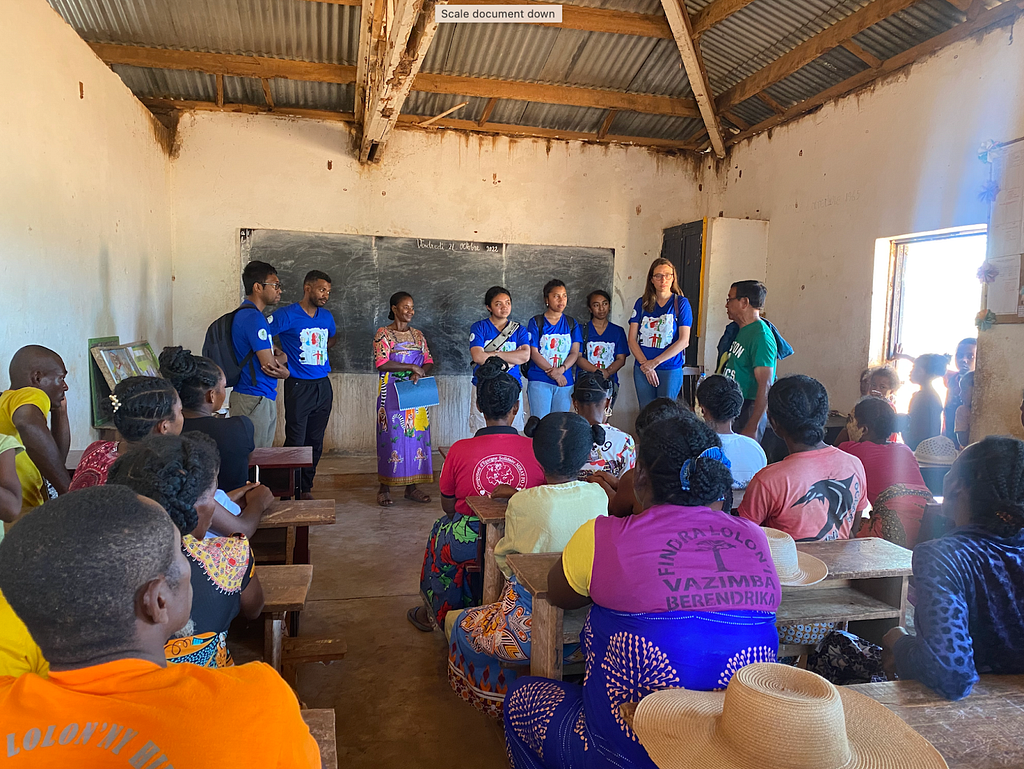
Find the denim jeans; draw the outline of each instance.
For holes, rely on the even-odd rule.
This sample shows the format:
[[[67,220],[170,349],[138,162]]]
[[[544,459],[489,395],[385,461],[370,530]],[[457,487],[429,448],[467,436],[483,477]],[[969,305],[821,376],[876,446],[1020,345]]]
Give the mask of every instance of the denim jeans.
[[[573,386],[560,387],[554,384],[530,380],[527,389],[530,408],[530,415],[542,418],[552,412],[567,412],[572,411],[571,396]]]
[[[677,398],[681,390],[683,379],[683,373],[682,368],[667,370],[657,370],[659,385],[655,388],[649,382],[639,366],[635,365],[633,369],[633,376],[640,409],[642,409],[657,397]]]

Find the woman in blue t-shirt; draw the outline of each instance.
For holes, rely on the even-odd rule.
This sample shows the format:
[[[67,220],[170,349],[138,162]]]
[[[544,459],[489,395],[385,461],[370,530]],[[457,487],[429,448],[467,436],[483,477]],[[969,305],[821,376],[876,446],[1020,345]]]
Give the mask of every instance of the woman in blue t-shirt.
[[[527,370],[528,392],[531,416],[542,418],[552,412],[571,412],[571,396],[573,385],[573,366],[577,360],[582,339],[579,327],[574,318],[562,315],[567,303],[567,293],[565,283],[554,278],[544,285],[543,294],[547,309],[545,313],[530,320],[528,327],[531,360]]]
[[[675,268],[669,259],[658,258],[651,264],[643,296],[636,301],[630,321],[628,343],[635,360],[633,375],[639,403],[641,409],[658,397],[677,398],[682,385],[683,352],[688,346],[692,321],[692,310],[677,281]]]
[[[607,321],[610,310],[610,294],[603,290],[594,290],[588,297],[587,303],[591,313],[591,320],[586,327],[577,364],[581,370],[589,372],[599,371],[612,385],[611,407],[614,407],[619,388],[618,371],[624,366],[629,353],[629,348],[625,331],[622,327]]]
[[[492,356],[498,357],[510,365],[508,373],[522,386],[519,364],[527,363],[530,359],[530,339],[526,328],[509,318],[512,307],[511,293],[503,286],[493,286],[485,292],[484,303],[491,315],[473,324],[470,335],[471,353],[473,364],[472,389],[469,416],[469,427],[472,434],[486,427],[485,420],[477,405],[477,369]],[[525,423],[522,395],[520,391],[520,408],[512,425],[521,432]]]

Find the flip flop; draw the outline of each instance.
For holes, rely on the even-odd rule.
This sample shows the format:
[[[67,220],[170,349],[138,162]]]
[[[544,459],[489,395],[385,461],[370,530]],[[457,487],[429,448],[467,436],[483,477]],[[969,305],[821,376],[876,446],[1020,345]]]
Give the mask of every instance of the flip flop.
[[[433,625],[425,624],[417,619],[418,606],[407,610],[407,618],[412,625],[422,632],[433,632]]]

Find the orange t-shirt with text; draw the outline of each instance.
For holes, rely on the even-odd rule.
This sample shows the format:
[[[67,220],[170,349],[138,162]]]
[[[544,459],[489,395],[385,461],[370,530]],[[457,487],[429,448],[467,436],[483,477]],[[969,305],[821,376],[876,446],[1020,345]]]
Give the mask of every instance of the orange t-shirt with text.
[[[274,670],[261,662],[213,670],[183,663],[164,667],[139,659],[126,659],[69,671],[51,672],[48,680],[33,674],[0,678],[0,761],[4,766],[55,769],[59,767],[178,769],[205,767],[212,769],[320,769],[319,748],[303,721],[295,695]]]
[[[739,515],[760,525],[784,531],[798,541],[849,539],[855,516],[867,507],[867,485],[865,471],[861,460],[835,447],[830,446],[819,449],[791,454],[781,461],[769,465],[758,472],[750,482],[738,510]]]

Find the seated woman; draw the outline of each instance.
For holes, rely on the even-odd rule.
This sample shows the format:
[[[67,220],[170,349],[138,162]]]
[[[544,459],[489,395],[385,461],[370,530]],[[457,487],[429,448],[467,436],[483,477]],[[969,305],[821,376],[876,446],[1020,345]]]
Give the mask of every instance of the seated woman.
[[[256,530],[262,515],[273,501],[273,494],[264,486],[249,482],[249,456],[255,447],[253,422],[245,415],[223,418],[215,416],[226,399],[226,378],[219,366],[209,358],[194,355],[181,347],[166,347],[159,356],[160,373],[172,383],[180,396],[185,430],[203,432],[216,442],[220,458],[217,501],[221,508],[216,511],[210,529],[220,535],[240,534],[250,538]]]
[[[495,561],[508,580],[501,602],[459,612],[449,612],[444,625],[450,639],[448,667],[449,682],[456,693],[485,713],[499,718],[507,686],[516,678],[515,669],[502,669],[501,662],[526,664],[530,657],[531,595],[519,585],[505,559],[509,554],[560,552],[580,525],[596,517],[607,515],[608,498],[600,486],[577,480],[578,473],[596,443],[603,442],[603,428],[590,425],[579,415],[568,412],[553,412],[540,420],[533,416],[526,424],[526,435],[533,438],[533,451],[544,473],[545,484],[516,493],[508,502],[505,536],[495,546]],[[576,652],[574,646],[566,649],[567,657]]]
[[[109,470],[107,483],[124,485],[162,505],[182,534],[181,546],[191,568],[192,608],[190,622],[164,646],[168,662],[185,662],[207,667],[221,667],[234,665],[226,644],[228,627],[240,611],[250,620],[259,618],[264,604],[263,592],[255,572],[255,559],[244,536],[204,539],[216,506],[214,499],[219,461],[216,444],[205,434],[192,432],[179,436],[151,436],[119,458]]]
[[[767,458],[760,444],[750,437],[732,432],[732,423],[740,414],[744,401],[741,389],[736,381],[720,375],[712,375],[704,379],[698,387],[696,397],[705,422],[718,434],[724,452],[730,462],[734,493],[738,498],[732,504],[739,505],[744,491],[755,474],[767,465]]]
[[[595,445],[587,461],[580,470],[579,479],[585,480],[596,472],[602,471],[618,479],[635,465],[636,452],[633,437],[606,422],[612,399],[612,383],[600,371],[579,373],[575,382],[572,397],[574,410],[592,425],[599,425],[604,429],[605,441]]]
[[[880,397],[868,396],[857,403],[847,426],[851,440],[840,444],[838,448],[860,459],[866,474],[867,498],[872,506],[871,517],[857,535],[881,537],[900,545],[912,549],[916,543],[925,505],[934,500],[926,485],[914,454],[907,445],[890,441],[896,422],[896,411],[888,401]]]
[[[583,686],[537,678],[522,678],[509,688],[504,713],[506,741],[511,763],[517,769],[585,769],[589,767],[633,767],[651,769],[655,766],[621,715],[619,706],[661,689],[682,687],[697,690],[723,690],[737,669],[754,662],[775,662],[778,645],[775,613],[782,595],[767,538],[759,526],[721,511],[731,503],[732,478],[717,434],[692,414],[659,421],[640,436],[634,487],[644,512],[625,518],[601,518],[583,525],[572,538],[548,576],[548,601],[568,610],[593,604],[581,638],[587,662]],[[751,586],[743,591],[728,588],[729,583]]]
[[[861,374],[860,387],[860,397],[873,396],[883,398],[891,404],[895,404],[895,398],[902,383],[896,370],[889,366],[881,366],[866,368]],[[834,440],[833,445],[838,446],[842,443],[853,440],[848,431],[848,426],[844,426]],[[889,440],[894,442],[898,440],[898,435],[895,429]]]
[[[522,388],[518,380],[508,372],[509,364],[497,356],[493,356],[477,368],[476,402],[487,424],[473,438],[461,440],[453,444],[443,465],[439,483],[441,506],[446,514],[435,522],[426,547],[420,585],[421,593],[430,603],[434,621],[441,627],[449,611],[461,609],[479,603],[479,595],[474,598],[465,568],[477,559],[480,522],[466,502],[468,496],[500,496],[538,486],[544,482],[544,473],[534,456],[532,440],[520,435],[513,425],[519,410]],[[431,618],[423,606],[408,610],[407,617],[414,626],[426,633],[432,630]]]
[[[119,441],[95,441],[86,448],[81,457],[68,491],[104,484],[110,467],[121,453],[151,434],[179,435],[183,428],[182,403],[173,385],[164,378],[138,376],[127,378],[118,383],[109,399],[111,404],[112,418],[118,432]]]
[[[948,699],[957,700],[969,695],[980,674],[1024,674],[1024,515],[1024,442],[1006,436],[991,436],[963,450],[944,479],[943,513],[954,520],[958,528],[941,538],[920,544],[913,554],[913,571],[916,584],[916,635],[909,635],[902,627],[891,630],[883,639],[883,665],[903,678],[914,678]]]

